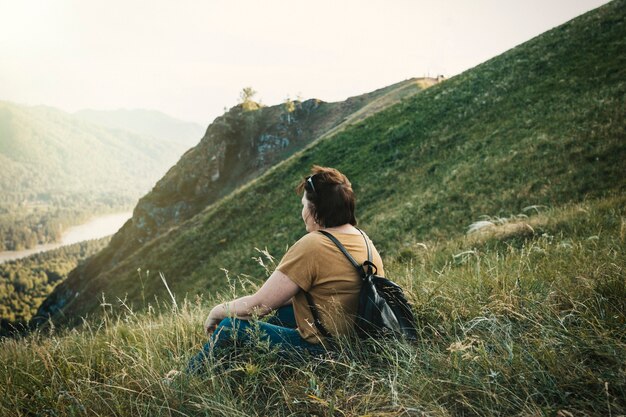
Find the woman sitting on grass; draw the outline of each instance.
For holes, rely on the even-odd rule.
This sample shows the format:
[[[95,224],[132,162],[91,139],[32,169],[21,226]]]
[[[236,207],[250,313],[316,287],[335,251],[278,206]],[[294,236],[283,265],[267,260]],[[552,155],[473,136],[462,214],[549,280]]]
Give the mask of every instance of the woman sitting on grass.
[[[320,330],[329,332],[332,337],[352,335],[361,283],[357,271],[330,239],[316,231],[324,230],[334,235],[359,263],[367,259],[367,250],[363,234],[356,228],[355,207],[355,198],[349,179],[336,169],[314,166],[311,175],[303,179],[296,190],[302,197],[302,218],[305,224],[307,233],[288,250],[276,269],[260,289],[254,294],[217,305],[211,311],[204,324],[204,329],[210,337],[203,349],[190,363],[189,370],[193,372],[200,370],[210,351],[217,358],[232,345],[250,341],[250,327],[258,328],[260,337],[284,352],[298,352],[307,351],[314,354],[322,353],[328,345]],[[369,240],[373,262],[378,268],[379,275],[384,275],[381,257]],[[307,299],[307,294],[318,313],[322,326],[315,325],[312,310]],[[262,317],[274,311],[275,315],[267,321],[250,321],[255,317]]]

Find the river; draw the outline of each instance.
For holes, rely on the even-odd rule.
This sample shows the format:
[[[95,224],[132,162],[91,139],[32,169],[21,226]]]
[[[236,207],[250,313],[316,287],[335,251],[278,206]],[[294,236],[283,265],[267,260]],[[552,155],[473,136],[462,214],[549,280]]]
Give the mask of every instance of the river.
[[[18,259],[37,253],[54,249],[86,240],[96,239],[111,235],[117,232],[130,217],[132,217],[132,212],[124,212],[124,213],[110,214],[96,217],[81,225],[70,227],[62,235],[61,242],[39,245],[30,249],[19,251],[8,251],[0,252],[0,263],[11,260]]]

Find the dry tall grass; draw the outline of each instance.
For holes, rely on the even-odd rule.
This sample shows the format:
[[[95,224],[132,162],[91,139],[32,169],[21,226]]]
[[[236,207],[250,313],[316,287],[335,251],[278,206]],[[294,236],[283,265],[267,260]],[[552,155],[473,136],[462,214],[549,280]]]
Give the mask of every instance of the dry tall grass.
[[[388,274],[405,287],[416,309],[420,339],[415,345],[382,341],[341,341],[339,352],[321,358],[283,357],[262,344],[240,351],[230,359],[209,361],[204,376],[184,376],[168,386],[162,378],[170,368],[182,368],[205,340],[200,326],[211,302],[200,300],[179,302],[178,308],[153,302],[147,313],[137,314],[123,302],[102,300],[104,318],[96,322],[85,321],[80,330],[58,331],[53,329],[17,340],[3,339],[0,353],[0,413],[7,416],[144,415],[208,415],[212,416],[267,415],[394,415],[620,415],[626,413],[626,288],[622,198],[559,210],[541,213],[548,219],[533,236],[496,236],[480,242],[466,238],[447,242],[420,244],[387,264]],[[212,302],[242,291],[248,281],[229,277],[230,289]]]

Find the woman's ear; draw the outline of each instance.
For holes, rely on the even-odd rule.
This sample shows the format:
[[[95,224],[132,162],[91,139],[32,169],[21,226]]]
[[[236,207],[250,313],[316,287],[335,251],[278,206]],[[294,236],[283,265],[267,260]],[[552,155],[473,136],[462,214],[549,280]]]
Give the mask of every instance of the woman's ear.
[[[314,220],[315,224],[320,225],[321,225],[320,220],[318,216],[316,211],[310,206],[309,205],[309,210]]]

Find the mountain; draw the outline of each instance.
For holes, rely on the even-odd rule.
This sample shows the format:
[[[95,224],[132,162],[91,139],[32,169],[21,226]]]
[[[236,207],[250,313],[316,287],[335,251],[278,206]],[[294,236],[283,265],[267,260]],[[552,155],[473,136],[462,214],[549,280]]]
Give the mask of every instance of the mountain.
[[[132,221],[123,228],[118,238],[106,251],[111,266],[119,262],[146,242],[164,233],[181,222],[192,217],[205,207],[250,180],[259,176],[269,168],[330,130],[341,130],[358,118],[376,109],[391,105],[433,84],[437,80],[425,79],[411,79],[337,103],[327,103],[314,99],[303,102],[291,101],[276,106],[266,107],[250,102],[236,106],[212,123],[201,142],[194,148],[185,153],[181,159],[156,185],[152,191],[141,199],[135,209]]]
[[[54,108],[41,106],[31,107],[0,101],[0,189],[3,197],[0,203],[0,250],[26,246],[53,240],[61,228],[70,222],[102,212],[130,206],[157,181],[187,148],[187,144],[150,137],[123,130],[103,127],[86,121]],[[45,228],[49,233],[39,233]]]
[[[187,122],[179,120],[161,112],[153,110],[135,109],[130,110],[122,109],[108,111],[85,109],[74,113],[74,116],[101,126],[135,133],[142,136],[157,138],[164,141],[174,143],[185,150],[196,145],[205,132],[205,128],[199,124],[191,122]]]
[[[245,183],[260,176],[268,169],[304,147],[314,140],[334,131],[340,131],[373,108],[386,107],[418,92],[429,85],[426,79],[411,79],[336,103],[327,103],[317,99],[302,101],[289,101],[280,105],[265,107],[253,102],[235,106],[211,124],[199,145],[184,155],[176,166],[171,169],[165,177],[161,179],[152,191],[141,199],[134,211],[132,227],[124,231],[126,243],[136,241],[135,248],[183,221],[192,217],[206,207]]]
[[[467,225],[484,215],[506,216],[542,206],[557,207],[578,202],[622,195],[626,189],[625,167],[626,155],[626,82],[626,6],[618,0],[556,28],[470,70],[409,97],[331,135],[316,134],[323,137],[265,172],[259,166],[242,163],[251,151],[274,162],[294,151],[298,136],[286,143],[280,129],[290,129],[288,114],[276,106],[253,113],[238,107],[213,122],[200,144],[184,156],[137,206],[132,220],[112,240],[109,247],[70,273],[68,277],[41,306],[38,314],[61,323],[76,323],[79,317],[97,313],[102,293],[110,300],[123,299],[140,307],[142,297],[168,298],[158,273],[147,274],[141,283],[137,279],[137,270],[162,271],[177,298],[226,290],[222,267],[231,275],[259,276],[256,248],[263,248],[278,258],[303,232],[298,198],[292,190],[313,164],[333,166],[349,175],[358,197],[358,218],[388,261],[427,243],[464,236]],[[311,120],[328,107],[317,101],[299,103],[296,115],[303,120]],[[272,126],[259,122],[267,112],[282,113],[282,123]],[[319,123],[309,123],[311,129],[319,128]],[[219,190],[211,185],[219,181]]]
[[[127,131],[109,129],[87,122],[54,108],[41,106],[29,107],[7,102],[0,102],[0,154],[4,168],[0,177],[0,187],[4,193],[16,193],[16,177],[23,188],[19,193],[87,192],[97,184],[105,191],[123,192],[129,189],[134,193],[148,189],[159,176],[163,175],[164,169],[173,158],[172,152],[182,152],[182,147],[166,143],[162,140],[155,140]]]

